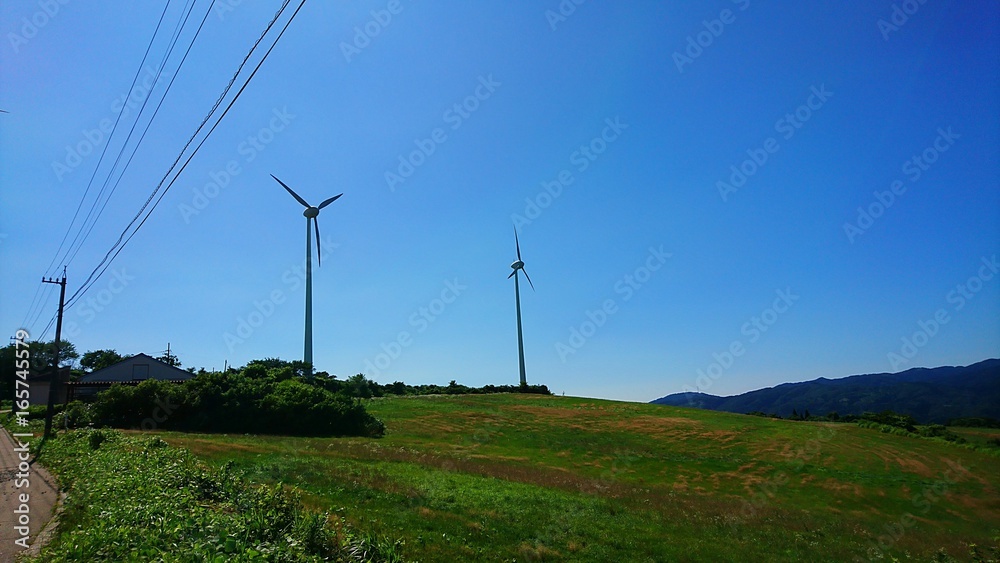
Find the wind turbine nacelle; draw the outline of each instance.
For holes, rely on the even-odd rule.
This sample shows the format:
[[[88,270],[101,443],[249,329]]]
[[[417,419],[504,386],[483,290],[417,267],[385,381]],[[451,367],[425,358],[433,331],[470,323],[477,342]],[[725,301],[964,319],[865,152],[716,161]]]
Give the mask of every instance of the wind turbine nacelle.
[[[317,217],[319,213],[319,209],[316,207],[308,207],[303,211],[303,215],[308,218],[313,218]]]
[[[511,268],[515,270],[520,269],[522,269],[524,265],[524,261],[518,260],[511,264]]]

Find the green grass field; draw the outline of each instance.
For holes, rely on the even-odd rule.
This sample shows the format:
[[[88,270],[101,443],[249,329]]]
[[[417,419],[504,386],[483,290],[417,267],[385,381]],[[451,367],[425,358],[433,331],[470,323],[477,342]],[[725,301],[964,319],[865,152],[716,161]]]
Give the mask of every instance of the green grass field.
[[[707,411],[589,399],[520,395],[392,397],[370,401],[368,408],[388,425],[384,439],[302,438],[159,433],[169,444],[186,448],[213,466],[231,462],[252,481],[300,487],[309,506],[335,512],[361,531],[403,540],[402,553],[408,561],[715,561],[996,560],[1000,529],[1000,456],[932,440],[886,434],[854,425],[787,421]],[[966,438],[997,433],[968,431]]]

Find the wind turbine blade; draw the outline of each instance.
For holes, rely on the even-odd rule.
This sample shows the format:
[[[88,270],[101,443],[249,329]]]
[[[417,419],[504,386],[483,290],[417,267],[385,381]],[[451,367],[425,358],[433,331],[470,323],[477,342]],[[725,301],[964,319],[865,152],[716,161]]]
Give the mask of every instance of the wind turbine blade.
[[[519,243],[517,235],[516,226],[514,230],[516,246],[517,254],[517,259],[521,261],[521,257],[519,247]]]
[[[320,238],[320,234],[318,224],[318,218],[312,218],[315,227],[316,239],[317,251],[318,265],[321,266],[321,253]]]
[[[280,184],[300,203],[305,207],[310,207],[310,205],[302,198],[297,194],[289,187],[279,179],[272,174],[271,177],[273,178]]]
[[[344,194],[340,194],[338,195],[330,198],[322,202],[317,208],[321,210],[322,209],[328,205],[335,201],[343,195]]]
[[[527,280],[533,291],[534,291],[533,285],[526,271],[522,266],[521,271],[524,273]]]
[[[509,275],[507,279],[509,279],[515,275],[516,271],[515,269],[514,271],[512,271],[510,275]]]

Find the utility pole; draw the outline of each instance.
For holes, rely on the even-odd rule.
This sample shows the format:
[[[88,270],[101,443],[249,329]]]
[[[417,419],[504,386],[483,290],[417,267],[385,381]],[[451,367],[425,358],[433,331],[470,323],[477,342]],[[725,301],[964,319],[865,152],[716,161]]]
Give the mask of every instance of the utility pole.
[[[49,278],[43,278],[42,283],[51,283],[60,285],[60,297],[55,336],[54,349],[53,370],[50,380],[47,404],[47,411],[43,438],[46,439],[50,437],[53,415],[54,417],[54,404],[55,394],[59,378],[60,346],[65,297],[66,277],[66,268],[65,265],[61,280]]]
[[[12,413],[17,410],[15,406],[17,398],[17,378],[16,371],[12,371],[11,390],[11,402],[12,400],[11,411]],[[10,339],[11,345],[14,345],[14,353],[16,359],[16,351],[17,349],[15,343],[18,339],[13,335]]]

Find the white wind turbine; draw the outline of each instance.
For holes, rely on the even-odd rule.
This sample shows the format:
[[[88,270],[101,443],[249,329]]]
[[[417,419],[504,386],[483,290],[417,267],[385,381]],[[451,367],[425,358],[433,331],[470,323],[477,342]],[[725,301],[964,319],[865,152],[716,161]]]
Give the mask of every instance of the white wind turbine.
[[[315,233],[317,249],[317,257],[320,267],[321,263],[320,234],[318,224],[319,211],[339,198],[344,194],[339,194],[324,201],[319,206],[311,206],[283,182],[272,174],[271,176],[301,204],[306,208],[303,213],[307,220],[306,241],[306,281],[305,316],[304,362],[309,365],[310,373],[313,367],[312,338],[312,278],[311,255],[311,245],[312,227],[315,227]]]
[[[512,271],[508,278],[514,277],[515,281],[515,294],[518,342],[519,360],[520,384],[523,388],[527,385],[526,380],[524,355],[519,291],[519,271],[524,274],[534,292],[533,284],[524,268],[524,263],[521,258],[516,228],[514,229],[517,260],[511,264]]]

